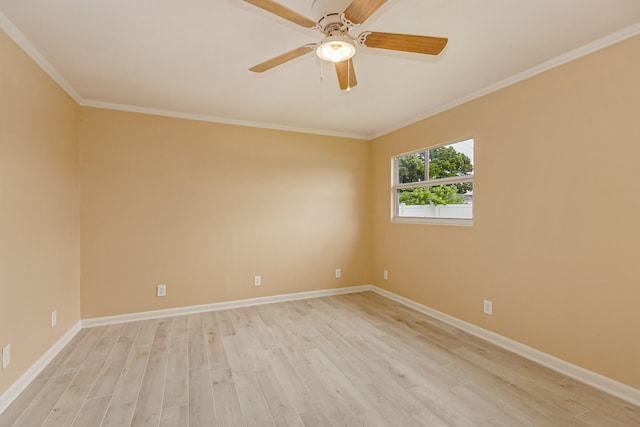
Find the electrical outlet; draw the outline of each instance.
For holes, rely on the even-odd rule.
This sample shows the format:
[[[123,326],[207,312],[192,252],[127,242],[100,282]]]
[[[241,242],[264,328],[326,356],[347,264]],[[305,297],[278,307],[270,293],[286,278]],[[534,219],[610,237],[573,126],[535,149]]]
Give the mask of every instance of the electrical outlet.
[[[53,310],[51,314],[51,327],[55,327],[57,324],[57,310]]]
[[[341,269],[339,268],[338,267],[335,271],[335,277],[337,278],[341,278]]]
[[[161,284],[157,286],[157,296],[160,297],[165,297],[166,295],[166,285],[162,284]]]
[[[11,349],[10,348],[10,344],[7,344],[2,350],[2,367],[3,369],[7,367],[10,363],[10,357],[11,359],[10,353]]]
[[[383,272],[383,276],[384,280],[388,280],[388,270],[384,270]]]
[[[492,301],[488,300],[484,300],[484,313],[490,315],[492,315]]]
[[[257,275],[255,276],[254,277],[254,286],[258,287],[261,286],[261,276]]]

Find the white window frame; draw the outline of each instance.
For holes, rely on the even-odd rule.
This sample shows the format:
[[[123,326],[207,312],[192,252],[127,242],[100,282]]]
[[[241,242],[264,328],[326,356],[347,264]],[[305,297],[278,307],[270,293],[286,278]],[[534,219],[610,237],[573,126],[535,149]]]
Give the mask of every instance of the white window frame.
[[[461,183],[469,182],[473,184],[474,180],[474,175],[469,175],[443,178],[399,184],[399,158],[422,152],[426,152],[441,147],[451,145],[469,140],[474,140],[474,151],[475,149],[475,139],[470,137],[451,142],[445,143],[423,148],[400,154],[393,156],[391,160],[391,221],[395,223],[418,224],[446,225],[451,226],[472,226],[474,222],[474,218],[446,218],[424,217],[410,217],[398,215],[398,190],[423,187],[428,187]],[[425,164],[425,168],[428,168],[428,164]]]

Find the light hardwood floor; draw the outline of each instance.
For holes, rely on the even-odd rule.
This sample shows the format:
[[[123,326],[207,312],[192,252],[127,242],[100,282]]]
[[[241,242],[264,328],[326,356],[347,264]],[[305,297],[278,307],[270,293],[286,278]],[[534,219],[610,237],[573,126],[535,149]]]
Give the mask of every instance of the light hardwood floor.
[[[0,426],[208,426],[212,425],[251,426],[291,425],[323,426],[640,426],[640,409],[492,345],[427,316],[371,292],[353,294],[129,323],[82,330],[0,417]]]

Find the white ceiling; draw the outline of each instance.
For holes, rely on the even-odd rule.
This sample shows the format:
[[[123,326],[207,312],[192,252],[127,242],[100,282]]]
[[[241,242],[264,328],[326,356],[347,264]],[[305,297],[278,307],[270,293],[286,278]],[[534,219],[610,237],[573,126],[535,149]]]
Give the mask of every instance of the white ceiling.
[[[340,92],[333,67],[324,66],[324,81],[320,81],[320,60],[311,53],[259,75],[247,69],[272,57],[321,38],[319,31],[303,28],[239,0],[0,0],[0,25],[81,104],[284,129],[367,138],[372,138],[616,41],[640,33],[640,0],[390,0],[355,33],[367,30],[448,37],[450,43],[441,55],[434,57],[359,47],[354,62],[359,85],[350,92]],[[310,18],[311,0],[280,0],[282,4]]]

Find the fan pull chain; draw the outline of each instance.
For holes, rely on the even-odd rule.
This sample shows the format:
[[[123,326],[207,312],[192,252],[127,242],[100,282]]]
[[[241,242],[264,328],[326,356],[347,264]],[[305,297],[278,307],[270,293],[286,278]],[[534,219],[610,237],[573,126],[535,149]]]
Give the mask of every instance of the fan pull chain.
[[[324,61],[322,60],[320,60],[320,81],[323,82],[324,80],[323,69],[323,65]]]
[[[348,92],[351,90],[350,83],[350,73],[351,69],[350,68],[351,64],[351,60],[347,60],[347,66],[348,64],[347,71],[347,87],[346,91]]]

